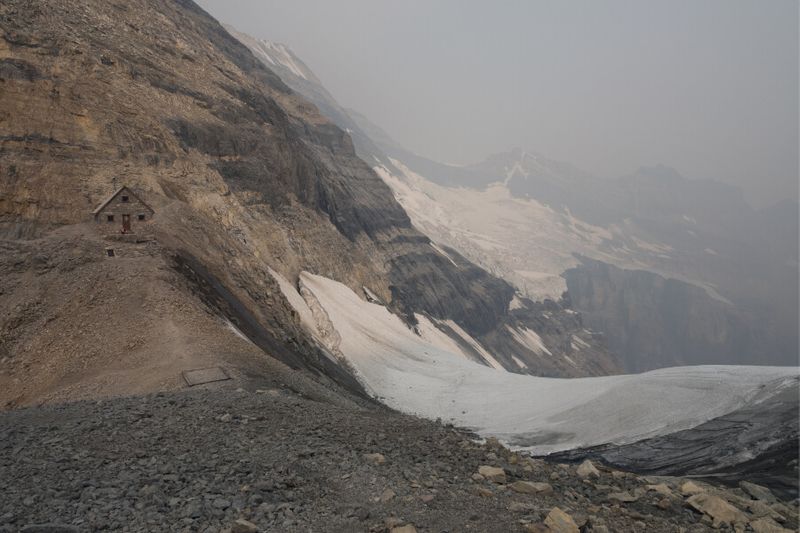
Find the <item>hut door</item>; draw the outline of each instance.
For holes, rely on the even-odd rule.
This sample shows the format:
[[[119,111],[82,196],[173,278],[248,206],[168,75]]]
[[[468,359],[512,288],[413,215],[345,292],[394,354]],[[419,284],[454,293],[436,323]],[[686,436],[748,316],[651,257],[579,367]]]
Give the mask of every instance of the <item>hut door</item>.
[[[126,214],[122,214],[122,226],[123,232],[127,232],[130,231],[131,227],[130,220],[130,215]]]

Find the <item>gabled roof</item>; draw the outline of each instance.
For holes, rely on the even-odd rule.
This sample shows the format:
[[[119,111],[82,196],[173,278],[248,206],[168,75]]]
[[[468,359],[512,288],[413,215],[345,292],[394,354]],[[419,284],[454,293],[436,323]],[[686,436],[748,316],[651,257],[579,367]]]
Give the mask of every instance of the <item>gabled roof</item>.
[[[113,193],[95,209],[91,214],[96,215],[100,212],[115,198],[124,191],[127,191],[128,194],[137,198],[152,214],[155,211],[148,205],[137,195],[126,186],[122,186]]]

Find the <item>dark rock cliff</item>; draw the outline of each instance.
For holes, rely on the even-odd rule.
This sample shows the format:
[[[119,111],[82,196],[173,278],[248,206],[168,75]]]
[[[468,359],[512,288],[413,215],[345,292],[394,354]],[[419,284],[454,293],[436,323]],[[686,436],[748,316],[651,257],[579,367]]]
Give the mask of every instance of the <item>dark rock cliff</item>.
[[[626,371],[639,372],[662,367],[699,364],[757,364],[767,360],[780,361],[790,365],[796,357],[796,353],[776,353],[777,345],[765,330],[756,329],[753,324],[757,322],[729,303],[713,298],[705,289],[674,279],[668,279],[653,273],[639,270],[624,270],[599,261],[582,258],[582,265],[565,272],[569,296],[575,308],[581,312],[589,326],[605,333],[611,348],[623,357]]]

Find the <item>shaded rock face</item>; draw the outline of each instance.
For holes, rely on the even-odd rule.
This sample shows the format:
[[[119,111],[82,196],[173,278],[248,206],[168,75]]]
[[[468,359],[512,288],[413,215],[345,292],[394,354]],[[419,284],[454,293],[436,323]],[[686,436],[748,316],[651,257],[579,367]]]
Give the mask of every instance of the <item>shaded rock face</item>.
[[[611,348],[623,358],[626,371],[639,372],[662,367],[701,364],[758,364],[777,356],[767,353],[772,345],[766,333],[754,328],[753,321],[730,304],[711,297],[704,289],[678,280],[665,278],[651,272],[620,269],[599,261],[582,258],[582,265],[564,272],[568,288],[569,297],[576,309],[581,312],[589,326],[605,333]],[[785,363],[791,362],[790,354],[784,354]]]

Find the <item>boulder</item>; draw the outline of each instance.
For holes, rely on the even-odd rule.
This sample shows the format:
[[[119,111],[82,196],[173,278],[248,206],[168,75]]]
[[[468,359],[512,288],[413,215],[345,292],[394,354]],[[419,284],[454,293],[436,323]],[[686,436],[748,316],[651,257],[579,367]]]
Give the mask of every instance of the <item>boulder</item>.
[[[599,471],[590,460],[587,459],[580,464],[577,469],[577,475],[583,479],[587,479],[593,477],[600,477],[600,473]]]
[[[672,501],[668,498],[661,498],[656,504],[657,507],[663,510],[667,510],[671,508],[672,506]]]
[[[258,527],[253,523],[247,520],[239,518],[234,522],[231,527],[231,533],[258,533]]]
[[[553,492],[553,488],[549,483],[541,482],[515,481],[509,485],[509,488],[515,492],[525,494],[550,494]]]
[[[739,486],[754,499],[770,503],[775,503],[777,500],[768,488],[762,486],[757,484],[744,481],[740,481]]]
[[[649,491],[653,491],[663,496],[670,497],[673,493],[669,486],[663,483],[657,484],[651,484],[644,487]]]
[[[790,533],[791,530],[784,528],[770,518],[764,517],[750,522],[750,526],[755,533]]]
[[[380,500],[382,503],[386,503],[393,499],[396,495],[396,493],[390,488],[386,488],[382,493],[380,497]]]
[[[368,462],[375,465],[379,465],[384,464],[386,460],[385,456],[379,453],[371,453],[363,455],[364,459]]]
[[[768,517],[780,523],[786,522],[786,518],[765,502],[757,500],[746,500],[742,498],[740,503],[751,513],[757,518],[764,517]]]
[[[535,504],[527,502],[511,502],[508,507],[508,510],[512,512],[518,512],[529,513],[536,510],[537,506]]]
[[[549,513],[545,519],[544,524],[549,528],[552,533],[579,533],[579,528],[571,516],[563,511],[559,507],[554,507]]]
[[[506,476],[505,471],[501,468],[484,465],[479,467],[478,473],[488,480],[495,483],[506,483]]]
[[[627,492],[615,492],[608,495],[608,500],[612,502],[619,503],[629,503],[636,502],[639,498]]]
[[[681,493],[685,496],[690,496],[701,493],[705,492],[705,489],[704,489],[691,481],[685,481],[680,487]]]
[[[489,498],[494,496],[494,495],[491,490],[488,489],[484,487],[478,487],[476,490],[476,494],[482,497]]]
[[[747,516],[741,511],[721,498],[705,493],[701,493],[691,496],[687,501],[688,505],[698,511],[708,516],[712,519],[712,526],[718,527],[725,523],[731,526],[736,523],[741,523],[746,524],[748,521]]]

